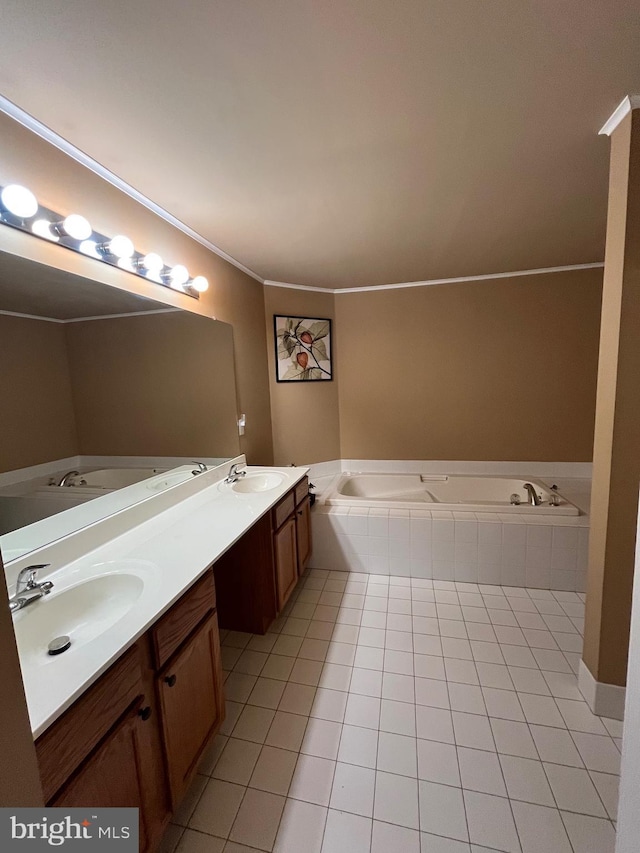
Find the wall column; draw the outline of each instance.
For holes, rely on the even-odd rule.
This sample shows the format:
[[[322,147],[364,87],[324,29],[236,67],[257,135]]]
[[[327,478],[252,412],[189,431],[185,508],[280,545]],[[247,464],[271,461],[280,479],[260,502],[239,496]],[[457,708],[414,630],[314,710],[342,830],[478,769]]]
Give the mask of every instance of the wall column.
[[[583,658],[580,669],[580,688],[593,712],[620,719],[623,713],[626,677],[640,475],[640,109],[631,109],[611,133],[610,179],[595,425],[586,616]]]

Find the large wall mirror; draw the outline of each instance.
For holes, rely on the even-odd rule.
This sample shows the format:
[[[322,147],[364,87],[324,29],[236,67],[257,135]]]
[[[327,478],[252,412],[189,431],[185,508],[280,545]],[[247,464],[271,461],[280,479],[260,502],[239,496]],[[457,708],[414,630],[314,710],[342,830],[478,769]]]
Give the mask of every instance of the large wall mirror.
[[[5,564],[31,551],[193,476],[191,459],[214,465],[239,454],[232,329],[229,325],[0,250],[0,547]]]

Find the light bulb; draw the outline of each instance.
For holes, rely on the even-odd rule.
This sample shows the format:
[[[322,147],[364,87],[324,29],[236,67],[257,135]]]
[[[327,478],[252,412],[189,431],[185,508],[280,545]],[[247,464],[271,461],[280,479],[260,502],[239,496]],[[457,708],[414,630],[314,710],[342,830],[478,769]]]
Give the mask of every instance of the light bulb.
[[[207,278],[203,276],[199,275],[192,280],[191,285],[197,292],[202,293],[208,289],[209,285]]]
[[[122,257],[118,259],[117,265],[120,268],[128,271],[135,272],[135,269],[130,258],[126,257]]]
[[[132,241],[127,237],[123,235],[116,235],[107,244],[108,251],[113,255],[119,258],[130,258],[134,252],[134,247]]]
[[[21,219],[29,218],[35,215],[38,209],[38,203],[36,198],[31,191],[20,185],[12,184],[5,187],[0,194],[0,199],[4,207],[13,215]]]
[[[184,284],[189,280],[189,273],[186,267],[183,265],[178,264],[170,270],[169,275],[172,287],[181,289]]]
[[[51,222],[44,219],[37,219],[32,225],[32,232],[38,236],[54,242],[59,242],[59,237],[51,231]]]
[[[98,251],[98,247],[96,242],[92,240],[85,240],[80,243],[79,250],[84,254],[102,260],[102,257]]]
[[[158,253],[151,252],[143,257],[141,263],[144,268],[150,272],[158,274],[163,269],[164,265],[162,257]]]
[[[76,214],[71,214],[65,218],[61,225],[61,227],[65,234],[72,238],[80,241],[88,239],[92,233],[92,228],[88,220],[83,216]]]
[[[159,271],[148,270],[145,274],[145,277],[150,280],[163,285],[163,281]]]

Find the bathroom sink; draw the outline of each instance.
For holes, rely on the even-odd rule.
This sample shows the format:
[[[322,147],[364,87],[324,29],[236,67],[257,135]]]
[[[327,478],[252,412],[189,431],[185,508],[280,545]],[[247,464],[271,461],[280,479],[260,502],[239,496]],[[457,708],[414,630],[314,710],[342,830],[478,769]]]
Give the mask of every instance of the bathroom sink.
[[[122,618],[135,604],[144,589],[143,579],[133,574],[118,573],[98,576],[56,593],[55,589],[49,594],[16,614],[14,626],[19,653],[23,662],[28,665],[40,665],[55,661],[58,657],[47,654],[49,643],[58,637],[67,636],[72,640],[69,652],[84,645],[102,634]]]
[[[231,485],[232,490],[239,493],[258,493],[267,491],[276,488],[282,484],[286,476],[278,472],[257,472],[248,474]]]

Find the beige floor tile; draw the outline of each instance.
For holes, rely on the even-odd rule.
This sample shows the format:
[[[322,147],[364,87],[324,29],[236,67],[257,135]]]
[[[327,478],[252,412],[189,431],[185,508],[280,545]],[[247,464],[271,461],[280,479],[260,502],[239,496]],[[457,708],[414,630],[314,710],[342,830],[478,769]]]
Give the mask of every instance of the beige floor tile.
[[[285,802],[285,797],[249,788],[246,792],[230,834],[230,840],[266,851],[272,851]]]

